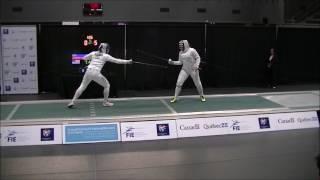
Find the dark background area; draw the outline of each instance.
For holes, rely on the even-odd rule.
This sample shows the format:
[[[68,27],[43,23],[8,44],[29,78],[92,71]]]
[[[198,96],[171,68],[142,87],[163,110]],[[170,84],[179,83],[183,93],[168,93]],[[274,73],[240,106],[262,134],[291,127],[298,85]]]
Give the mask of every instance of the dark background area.
[[[119,90],[153,90],[174,89],[181,66],[169,66],[164,59],[171,58],[176,61],[178,57],[178,40],[187,39],[193,48],[197,50],[202,59],[200,75],[204,88],[219,87],[260,87],[265,85],[265,62],[268,57],[270,48],[275,47],[279,57],[276,70],[278,84],[312,83],[320,81],[319,68],[319,49],[317,45],[320,41],[320,33],[318,28],[293,28],[279,27],[272,25],[250,25],[234,24],[178,23],[143,23],[130,23],[125,25],[109,24],[71,26],[49,25],[41,25],[38,36],[39,81],[40,92],[58,92],[63,98],[70,98],[80,84],[83,74],[78,70],[84,65],[71,65],[71,53],[88,53],[98,47],[83,48],[82,42],[86,34],[92,34],[100,42],[108,42],[111,46],[110,54],[117,58],[131,59],[146,63],[161,65],[168,68],[162,68],[138,64],[124,65],[106,63],[102,72],[111,83],[111,97],[116,97]],[[102,87],[92,82],[82,96],[84,98],[102,97]],[[190,77],[184,84],[184,88],[195,88]]]
[[[204,55],[205,42],[204,31],[204,24],[167,24],[136,24],[128,25],[127,40],[128,56],[133,58],[134,60],[154,64],[159,64],[168,68],[162,68],[140,65],[135,64],[129,67],[127,72],[128,74],[127,88],[138,90],[163,89],[174,88],[181,66],[176,66],[168,65],[167,60],[170,58],[174,60],[178,60],[178,42],[183,39],[187,39],[192,47],[196,48],[202,58]],[[184,86],[189,88],[193,84],[192,80],[188,79]]]
[[[208,48],[207,54],[209,65],[209,72],[205,75],[210,86],[224,87],[241,86],[257,86],[262,84],[264,80],[265,61],[269,54],[269,49],[274,46],[276,42],[275,29],[274,27],[251,27],[217,26],[209,26],[208,31],[207,50]]]
[[[320,38],[320,29],[298,28],[280,28],[278,34],[278,39],[277,43],[279,50],[279,62],[278,75],[281,83],[285,84],[290,83],[301,83],[320,82],[320,50],[319,46]]]

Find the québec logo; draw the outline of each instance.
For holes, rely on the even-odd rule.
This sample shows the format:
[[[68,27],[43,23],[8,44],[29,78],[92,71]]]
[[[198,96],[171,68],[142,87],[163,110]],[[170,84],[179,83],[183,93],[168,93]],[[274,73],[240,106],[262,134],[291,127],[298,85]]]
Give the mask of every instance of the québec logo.
[[[157,135],[160,136],[166,136],[170,135],[169,128],[169,124],[157,124]]]
[[[54,128],[42,128],[41,131],[41,141],[50,141],[54,140]]]
[[[258,117],[260,129],[263,129],[270,128],[270,124],[269,119],[268,117],[260,117],[259,119]]]

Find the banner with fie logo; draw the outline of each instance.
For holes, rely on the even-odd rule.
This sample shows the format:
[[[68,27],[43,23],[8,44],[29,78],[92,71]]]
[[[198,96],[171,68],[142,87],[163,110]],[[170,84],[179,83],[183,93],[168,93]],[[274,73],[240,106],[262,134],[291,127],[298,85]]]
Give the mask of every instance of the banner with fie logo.
[[[37,31],[36,26],[21,26],[14,25],[10,26],[1,26],[1,63],[1,78],[0,76],[1,84],[0,88],[1,90],[1,94],[34,94],[38,93],[38,80],[37,57]]]
[[[151,140],[168,139],[177,138],[176,125],[175,120],[163,120],[161,121],[153,121],[131,122],[127,122],[121,123],[121,135],[122,141],[132,141]]]
[[[1,127],[0,138],[1,136],[1,146],[16,146],[37,145],[59,144],[62,144],[62,129],[61,125],[40,125],[36,126],[19,126]]]

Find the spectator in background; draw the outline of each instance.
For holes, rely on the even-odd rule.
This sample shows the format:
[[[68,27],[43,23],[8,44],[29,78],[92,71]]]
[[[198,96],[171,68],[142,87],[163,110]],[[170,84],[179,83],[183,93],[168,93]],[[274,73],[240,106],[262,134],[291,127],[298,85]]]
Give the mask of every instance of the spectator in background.
[[[274,88],[276,88],[276,74],[275,69],[278,59],[274,48],[271,48],[270,50],[270,54],[267,59],[266,66],[266,73],[267,87]]]

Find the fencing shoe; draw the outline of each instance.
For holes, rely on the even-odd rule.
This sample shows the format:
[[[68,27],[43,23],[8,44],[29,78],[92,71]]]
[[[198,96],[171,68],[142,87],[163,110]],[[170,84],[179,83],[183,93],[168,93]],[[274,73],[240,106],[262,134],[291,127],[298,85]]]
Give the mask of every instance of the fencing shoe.
[[[105,102],[104,101],[102,105],[106,107],[110,107],[114,105],[114,104],[108,101]]]
[[[170,100],[171,103],[175,103],[177,100],[175,96],[174,98]]]
[[[69,108],[73,108],[75,104],[73,103],[75,102],[71,102],[66,106]]]
[[[201,100],[201,102],[206,102],[206,100],[204,96],[200,96]]]

